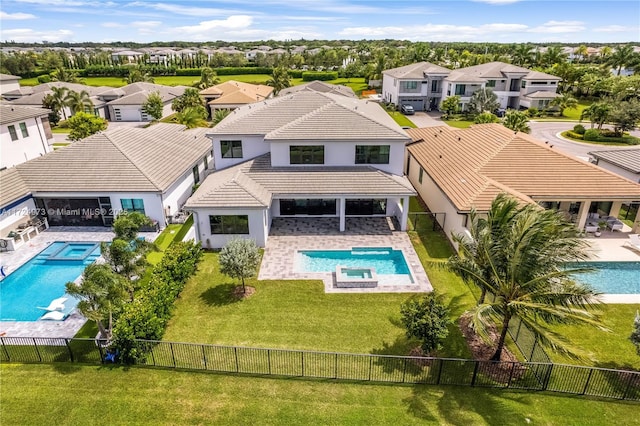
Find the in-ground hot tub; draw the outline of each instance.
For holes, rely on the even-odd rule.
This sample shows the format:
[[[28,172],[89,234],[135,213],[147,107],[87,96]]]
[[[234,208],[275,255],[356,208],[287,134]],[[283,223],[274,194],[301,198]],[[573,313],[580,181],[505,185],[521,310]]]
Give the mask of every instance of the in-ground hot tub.
[[[377,287],[378,283],[378,279],[375,268],[357,267],[349,267],[338,265],[336,268],[336,287],[343,288],[370,288]]]

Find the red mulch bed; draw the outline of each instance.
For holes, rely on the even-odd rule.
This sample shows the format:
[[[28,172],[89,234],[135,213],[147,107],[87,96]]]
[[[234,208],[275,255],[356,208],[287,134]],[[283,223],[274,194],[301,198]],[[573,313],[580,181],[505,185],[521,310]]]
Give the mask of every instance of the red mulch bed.
[[[234,298],[239,299],[246,299],[248,298],[256,292],[255,288],[250,286],[245,286],[246,291],[243,291],[243,289],[242,285],[241,285],[234,288],[233,293]]]

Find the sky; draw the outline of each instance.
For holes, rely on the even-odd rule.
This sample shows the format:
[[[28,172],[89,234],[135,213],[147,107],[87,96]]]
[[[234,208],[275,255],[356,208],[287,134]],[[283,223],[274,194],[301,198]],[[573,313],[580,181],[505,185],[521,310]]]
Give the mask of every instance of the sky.
[[[565,1],[543,0],[458,0],[440,1],[418,0],[409,1],[377,0],[314,0],[208,1],[186,0],[171,1],[31,0],[0,0],[0,40],[22,42],[98,42],[129,41],[143,43],[155,41],[237,41],[323,39],[331,40],[396,39],[415,41],[522,42],[607,43],[640,41],[640,1],[576,0]]]

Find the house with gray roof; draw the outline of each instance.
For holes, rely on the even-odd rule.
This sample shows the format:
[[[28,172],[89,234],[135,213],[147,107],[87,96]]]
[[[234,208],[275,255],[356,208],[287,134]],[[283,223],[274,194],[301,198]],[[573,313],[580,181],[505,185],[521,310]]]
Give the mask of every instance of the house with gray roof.
[[[20,87],[19,81],[22,77],[6,74],[0,73],[0,97],[2,97],[4,93],[16,90]]]
[[[323,93],[329,93],[353,98],[357,98],[357,96],[351,87],[347,86],[330,84],[317,80],[303,84],[294,86],[284,89],[279,92],[279,97],[300,91],[315,91]]]
[[[13,230],[12,226],[33,212],[53,226],[110,226],[115,216],[123,210],[145,213],[163,229],[169,218],[177,213],[191,194],[194,186],[201,182],[212,168],[211,144],[206,135],[208,129],[202,128],[188,130],[183,125],[159,123],[147,128],[122,128],[97,134],[40,157],[0,172],[0,212],[0,238],[5,238]]]
[[[441,101],[443,79],[450,73],[449,69],[427,62],[420,62],[401,67],[383,71],[382,88],[382,97],[385,102],[394,104],[398,106],[405,105],[412,105],[416,111],[423,111],[437,108]]]
[[[0,104],[0,169],[12,167],[50,152],[53,141],[53,136],[48,119],[49,110],[42,108],[36,108],[5,104]]]
[[[338,94],[304,90],[237,108],[208,134],[213,144],[213,153],[216,171],[210,174],[184,206],[193,213],[197,237],[204,247],[217,248],[224,246],[229,239],[236,237],[252,238],[261,246],[266,245],[272,220],[276,218],[321,217],[339,218],[339,231],[346,231],[346,217],[394,217],[402,230],[406,229],[409,197],[416,193],[403,174],[405,144],[410,141],[407,135],[378,104]]]
[[[589,152],[590,162],[633,181],[640,183],[640,148],[632,148],[630,149],[606,150]]]

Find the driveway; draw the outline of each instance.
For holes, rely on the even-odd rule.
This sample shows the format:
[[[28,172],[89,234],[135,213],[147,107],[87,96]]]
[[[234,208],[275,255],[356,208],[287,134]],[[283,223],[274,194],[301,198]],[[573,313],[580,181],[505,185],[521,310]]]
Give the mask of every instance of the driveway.
[[[433,113],[417,112],[412,116],[406,116],[412,122],[419,128],[428,127],[433,127],[447,125],[440,119],[441,113],[437,112]]]

